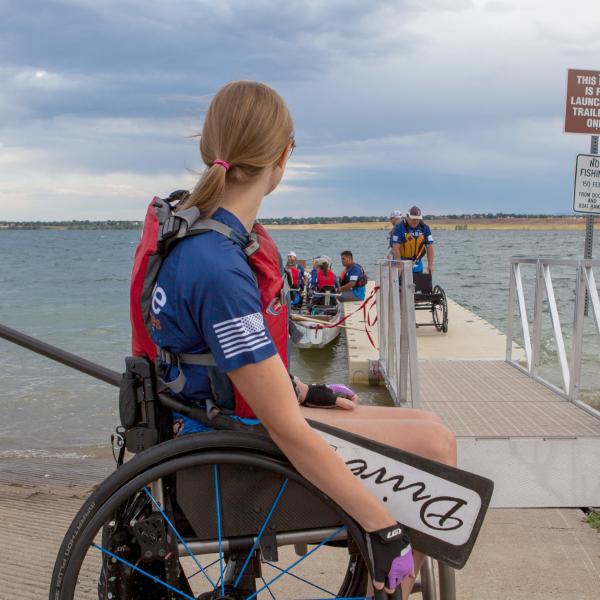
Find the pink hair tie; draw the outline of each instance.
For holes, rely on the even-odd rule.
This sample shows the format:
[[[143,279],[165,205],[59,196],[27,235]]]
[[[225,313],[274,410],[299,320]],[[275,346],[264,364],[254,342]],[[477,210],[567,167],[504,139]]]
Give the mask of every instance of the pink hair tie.
[[[219,159],[213,161],[213,165],[219,165],[225,168],[226,172],[227,171],[230,169],[231,165],[227,162],[223,160]]]

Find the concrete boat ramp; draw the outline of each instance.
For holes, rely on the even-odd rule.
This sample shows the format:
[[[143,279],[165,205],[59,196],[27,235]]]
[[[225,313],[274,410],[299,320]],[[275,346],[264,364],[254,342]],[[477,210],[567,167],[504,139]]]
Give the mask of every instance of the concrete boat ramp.
[[[600,507],[600,419],[506,362],[507,337],[491,324],[449,299],[449,330],[445,335],[431,327],[417,327],[419,397],[413,405],[439,414],[458,439],[459,467],[491,478],[495,483],[494,498],[473,553],[465,568],[456,573],[456,597],[468,599],[548,599],[597,600],[600,596],[600,534],[584,522],[585,514],[579,507]],[[363,311],[358,311],[347,320],[348,363],[351,382],[368,383],[369,363],[379,358],[379,353],[363,332],[365,325]],[[525,363],[525,351],[513,344],[512,355]],[[431,313],[416,312],[417,323],[431,322]],[[370,332],[375,346],[379,345],[378,331],[376,326]],[[346,303],[346,315],[360,303]]]

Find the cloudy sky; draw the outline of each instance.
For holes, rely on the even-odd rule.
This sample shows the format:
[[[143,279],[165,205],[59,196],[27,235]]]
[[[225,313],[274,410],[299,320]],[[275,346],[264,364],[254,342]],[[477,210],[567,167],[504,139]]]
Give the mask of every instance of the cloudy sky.
[[[596,0],[270,0],[0,0],[0,220],[139,219],[150,197],[193,184],[201,166],[195,137],[212,94],[231,79],[261,79],[283,94],[293,113],[298,144],[282,187],[265,201],[261,216],[369,215],[417,204],[427,213],[488,212],[569,213],[571,205],[575,155],[589,150],[589,137],[563,133],[566,68],[600,69],[600,3]]]

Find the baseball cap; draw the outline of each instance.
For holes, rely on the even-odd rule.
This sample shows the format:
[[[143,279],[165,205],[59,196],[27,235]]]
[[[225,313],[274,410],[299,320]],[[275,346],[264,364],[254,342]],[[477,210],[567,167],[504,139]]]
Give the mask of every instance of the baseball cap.
[[[393,218],[402,217],[403,215],[401,211],[399,210],[392,210],[389,217],[390,219]]]
[[[288,257],[291,256],[295,258],[297,257],[296,253],[293,251],[289,251],[287,255]]]
[[[420,208],[416,206],[412,206],[408,211],[405,216],[410,219],[422,219],[422,216]]]
[[[316,260],[317,264],[320,265],[327,264],[328,266],[331,262],[331,259],[327,256],[324,255],[319,257]]]

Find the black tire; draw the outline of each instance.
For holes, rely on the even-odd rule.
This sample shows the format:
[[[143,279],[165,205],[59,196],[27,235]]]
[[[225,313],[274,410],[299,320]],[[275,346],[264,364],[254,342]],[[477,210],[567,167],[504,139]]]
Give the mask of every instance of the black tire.
[[[436,330],[440,332],[447,333],[448,329],[448,311],[446,295],[444,291],[440,286],[436,285],[433,290],[433,294],[438,297],[432,302],[432,317]]]
[[[215,475],[215,491],[224,484],[217,479],[217,474],[240,468],[258,477],[279,478],[286,482],[281,486],[280,497],[283,498],[284,488],[294,490],[289,496],[289,500],[273,503],[277,508],[270,523],[274,523],[281,511],[281,523],[289,524],[289,510],[285,513],[284,505],[293,503],[294,494],[315,503],[322,507],[321,511],[311,511],[316,514],[334,515],[336,521],[347,529],[347,541],[335,541],[321,547],[342,554],[342,564],[346,564],[344,556],[348,557],[346,570],[337,576],[340,582],[336,597],[350,597],[365,596],[368,574],[365,558],[364,536],[359,526],[331,500],[299,475],[267,437],[248,433],[212,432],[185,436],[160,444],[137,455],[107,478],[88,499],[77,514],[62,543],[55,564],[50,587],[50,600],[65,600],[97,598],[97,574],[81,569],[84,561],[95,564],[104,556],[106,525],[126,502],[131,506],[131,499],[143,497],[146,486],[159,479],[172,482],[179,473],[200,473],[213,464]],[[191,589],[185,575],[182,586],[177,585],[178,590]],[[215,517],[209,516],[207,508],[202,514],[213,521],[210,526],[214,528]],[[247,486],[247,496],[253,495],[252,486]],[[250,561],[248,571],[253,573],[254,561]],[[288,529],[278,527],[272,535]],[[168,594],[170,598],[191,596],[179,595]],[[228,555],[221,552],[220,557],[226,561]],[[253,540],[252,536],[236,540]],[[334,550],[341,545],[346,550]],[[202,598],[211,598],[212,592]],[[260,554],[262,545],[255,550]],[[172,521],[180,525],[171,514]],[[131,600],[120,596],[118,600]]]

